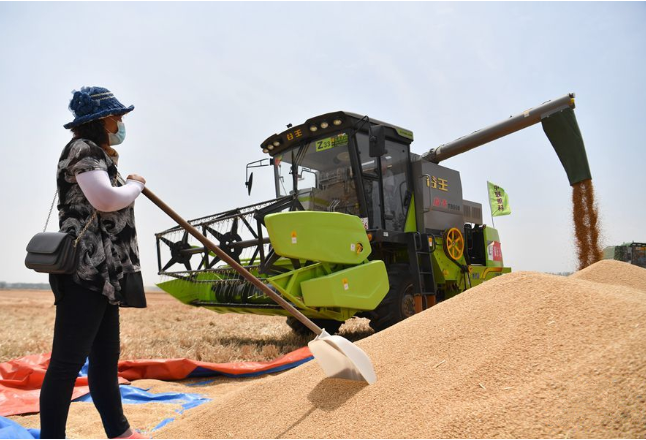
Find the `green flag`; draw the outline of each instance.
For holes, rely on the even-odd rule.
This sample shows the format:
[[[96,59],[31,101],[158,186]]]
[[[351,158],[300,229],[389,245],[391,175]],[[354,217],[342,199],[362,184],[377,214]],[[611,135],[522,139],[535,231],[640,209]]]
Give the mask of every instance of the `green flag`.
[[[500,187],[490,182],[487,182],[488,186],[489,198],[492,215],[492,217],[499,216],[507,215],[511,214],[511,210],[506,192]]]

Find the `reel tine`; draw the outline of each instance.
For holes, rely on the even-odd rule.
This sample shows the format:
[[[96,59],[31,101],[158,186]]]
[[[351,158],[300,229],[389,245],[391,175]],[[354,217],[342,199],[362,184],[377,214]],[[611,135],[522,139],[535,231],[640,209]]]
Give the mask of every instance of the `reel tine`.
[[[162,271],[166,271],[169,268],[178,261],[174,258],[176,257],[172,257],[170,261],[162,268]]]
[[[173,243],[168,239],[164,237],[162,237],[159,239],[170,247],[174,244],[175,243]]]
[[[208,260],[208,250],[207,250],[204,255],[197,269],[198,271],[202,269],[202,267],[207,267],[209,263]]]
[[[207,231],[208,231],[215,237],[219,240],[222,240],[222,234],[217,231],[209,226],[206,226]]]
[[[220,262],[220,259],[217,257],[216,256],[213,260],[209,265],[209,269],[213,269],[213,265],[214,266]]]

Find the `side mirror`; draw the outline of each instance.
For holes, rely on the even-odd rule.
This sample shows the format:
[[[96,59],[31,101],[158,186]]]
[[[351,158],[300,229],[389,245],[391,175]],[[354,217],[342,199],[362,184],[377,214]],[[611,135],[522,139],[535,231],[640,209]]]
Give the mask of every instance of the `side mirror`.
[[[253,172],[249,173],[249,168],[257,168],[262,167],[273,166],[275,163],[274,157],[269,159],[263,159],[248,163],[246,166],[246,170],[245,175],[246,173],[247,179],[245,185],[248,191],[248,195],[250,195],[252,187],[253,181]]]
[[[248,194],[249,196],[252,188],[253,180],[253,172],[252,172],[249,177],[247,181],[245,183],[246,186],[248,191]]]
[[[370,126],[369,133],[369,157],[379,157],[383,156],[386,152],[385,137],[385,127],[380,125]]]

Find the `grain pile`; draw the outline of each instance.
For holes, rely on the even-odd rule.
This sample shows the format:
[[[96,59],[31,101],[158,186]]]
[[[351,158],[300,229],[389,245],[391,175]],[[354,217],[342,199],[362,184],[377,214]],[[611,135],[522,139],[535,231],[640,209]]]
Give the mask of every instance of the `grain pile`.
[[[612,260],[602,260],[592,266],[571,275],[570,278],[579,279],[598,283],[621,286],[627,287],[640,290],[646,290],[646,270],[637,266]]]
[[[572,194],[573,218],[575,232],[577,253],[579,264],[577,269],[581,270],[602,259],[602,250],[599,242],[600,234],[600,230],[598,213],[594,195],[594,189],[591,178],[572,185],[573,190]]]
[[[155,434],[157,438],[299,437],[304,438],[349,437],[423,438],[474,437],[534,438],[539,437],[646,437],[646,270],[615,261],[598,263],[568,278],[529,272],[514,273],[494,279],[384,331],[357,343],[371,356],[379,379],[373,386],[325,377],[313,362],[197,408]]]

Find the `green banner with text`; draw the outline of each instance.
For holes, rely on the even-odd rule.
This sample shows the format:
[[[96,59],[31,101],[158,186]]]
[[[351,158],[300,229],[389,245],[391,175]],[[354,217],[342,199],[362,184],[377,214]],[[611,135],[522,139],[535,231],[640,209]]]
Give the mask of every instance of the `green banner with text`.
[[[489,199],[492,215],[493,217],[507,215],[511,214],[511,209],[509,203],[508,196],[504,190],[500,187],[490,182],[487,182],[488,185]]]

